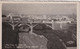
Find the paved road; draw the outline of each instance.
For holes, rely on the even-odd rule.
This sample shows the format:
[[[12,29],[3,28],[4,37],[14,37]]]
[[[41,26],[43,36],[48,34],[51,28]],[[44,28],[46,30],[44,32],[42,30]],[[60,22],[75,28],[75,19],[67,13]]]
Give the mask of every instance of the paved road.
[[[38,49],[47,49],[46,45],[47,43],[47,39],[44,37],[35,36],[34,34],[24,33],[19,33],[19,44],[27,44],[26,45],[26,46],[25,45],[23,46],[24,45],[21,46],[19,45],[19,47],[28,48],[30,47],[25,47],[27,46],[30,46],[31,49],[34,47],[31,46],[39,46],[34,48]],[[45,47],[40,47],[43,46]]]
[[[77,49],[77,47],[67,47],[67,49]]]

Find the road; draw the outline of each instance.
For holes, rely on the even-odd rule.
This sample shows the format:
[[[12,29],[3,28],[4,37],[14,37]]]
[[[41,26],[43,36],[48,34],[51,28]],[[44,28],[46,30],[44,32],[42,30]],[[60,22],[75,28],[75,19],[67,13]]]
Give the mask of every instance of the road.
[[[67,49],[77,49],[77,47],[67,47]]]

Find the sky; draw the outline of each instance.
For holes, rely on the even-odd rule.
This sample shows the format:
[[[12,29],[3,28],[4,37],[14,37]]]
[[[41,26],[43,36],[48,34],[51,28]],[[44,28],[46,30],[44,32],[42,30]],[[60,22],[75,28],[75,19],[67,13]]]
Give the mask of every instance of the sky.
[[[59,3],[61,4],[57,3],[3,3],[2,8],[2,14],[7,15],[10,13],[24,14],[25,15],[30,14],[35,15],[33,14],[46,15],[61,15],[59,14],[63,15],[67,15],[75,13],[76,15],[77,11],[77,6],[74,2],[73,4],[71,3]]]
[[[0,0],[1,1],[79,1],[77,0]]]

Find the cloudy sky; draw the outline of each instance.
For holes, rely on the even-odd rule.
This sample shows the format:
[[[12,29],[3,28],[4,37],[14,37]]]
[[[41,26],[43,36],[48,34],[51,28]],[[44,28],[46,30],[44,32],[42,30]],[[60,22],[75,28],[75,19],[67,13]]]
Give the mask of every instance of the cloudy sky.
[[[67,14],[65,15],[76,13],[77,11],[77,6],[74,2],[74,4],[68,3],[69,4],[65,3],[59,3],[61,4],[57,3],[56,4],[52,3],[4,3],[2,6],[2,14],[5,14],[6,15],[10,13],[24,14],[46,14],[51,15],[49,14],[54,15],[58,14],[56,15],[63,14]]]

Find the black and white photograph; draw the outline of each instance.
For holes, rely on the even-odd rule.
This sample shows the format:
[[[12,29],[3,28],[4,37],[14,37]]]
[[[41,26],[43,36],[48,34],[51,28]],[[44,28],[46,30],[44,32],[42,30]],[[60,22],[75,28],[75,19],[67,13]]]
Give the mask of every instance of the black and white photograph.
[[[75,3],[67,3],[69,2],[63,3],[65,2],[60,3],[56,2],[58,3],[50,3],[44,2],[46,3],[3,3],[2,6],[2,49],[77,49],[77,4]]]
[[[7,2],[5,1],[10,2],[50,2],[61,1],[80,1],[80,0],[0,0],[0,1],[4,1]]]

